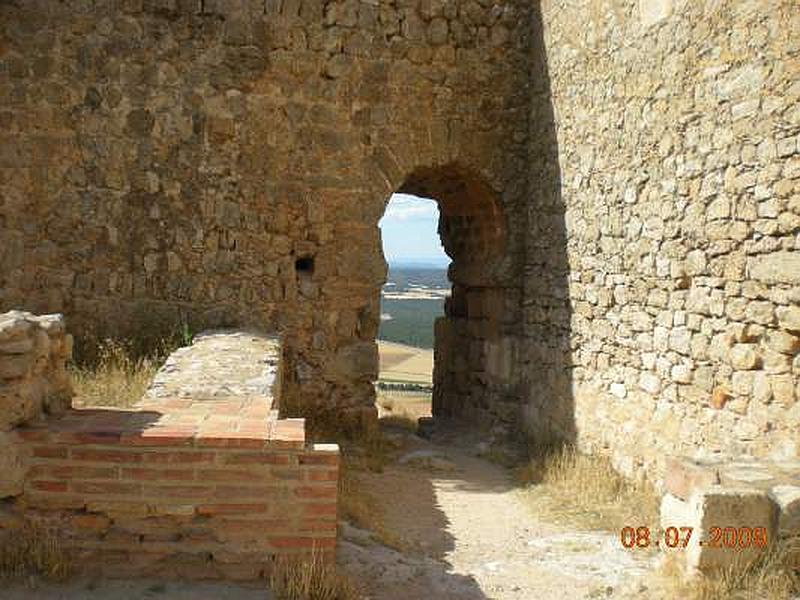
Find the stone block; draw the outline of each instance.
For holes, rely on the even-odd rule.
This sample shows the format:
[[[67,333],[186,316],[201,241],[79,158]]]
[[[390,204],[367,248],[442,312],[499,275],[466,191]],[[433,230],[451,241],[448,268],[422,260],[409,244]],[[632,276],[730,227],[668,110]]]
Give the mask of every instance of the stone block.
[[[753,544],[736,548],[726,547],[723,536],[719,545],[712,545],[710,534],[713,528],[747,528],[751,530],[762,527],[766,530],[766,540],[773,540],[777,530],[779,508],[775,501],[765,492],[748,489],[727,489],[716,484],[702,492],[694,493],[685,501],[668,493],[662,499],[660,517],[662,530],[668,527],[684,528],[691,527],[692,531],[687,547],[672,550],[684,572],[691,575],[701,572],[706,573],[745,564],[758,558],[765,549]]]
[[[790,485],[778,485],[772,488],[770,494],[778,506],[780,511],[778,525],[778,531],[781,536],[800,536],[800,486]]]
[[[71,337],[66,335],[62,315],[36,316],[22,311],[11,311],[0,316],[0,404],[4,408],[0,413],[0,430],[15,426],[40,415],[44,412],[52,414],[59,413],[69,406],[72,393],[69,377],[65,367],[65,362],[71,351]]]
[[[777,352],[790,355],[794,355],[800,352],[800,337],[780,330],[770,330],[767,334],[766,342],[771,349]]]
[[[3,356],[0,360],[0,379],[17,379],[25,377],[30,371],[34,362],[34,358],[32,354],[11,354]]]
[[[703,492],[693,494],[688,501],[689,526],[695,526],[695,532],[686,550],[686,565],[688,572],[702,571],[707,572],[745,564],[758,558],[765,549],[753,545],[743,548],[732,548],[710,545],[710,534],[712,527],[729,528],[746,528],[752,529],[764,527],[768,540],[773,540],[777,530],[779,508],[774,500],[765,492],[743,488],[737,489],[727,489],[721,486],[715,486]]]
[[[690,523],[693,522],[694,516],[690,510],[690,504],[686,501],[670,493],[666,493],[662,498],[660,508],[660,525],[663,530],[669,527],[691,526]]]
[[[11,311],[0,316],[0,343],[4,343],[12,341],[17,341],[26,337],[32,326],[30,322],[24,318],[27,313],[23,313],[19,311]]]
[[[778,308],[776,311],[778,322],[781,328],[793,332],[800,333],[800,306],[795,306],[791,306]]]
[[[758,368],[760,360],[757,352],[757,348],[755,344],[735,344],[731,350],[729,356],[731,364],[735,369],[742,370],[750,370]]]
[[[643,26],[648,27],[664,20],[672,14],[672,0],[639,0],[639,16]]]
[[[666,465],[664,484],[666,490],[674,496],[682,500],[688,500],[693,493],[700,491],[720,483],[719,469],[711,465],[704,465],[686,458],[668,458]]]
[[[788,408],[794,404],[795,400],[795,378],[789,374],[781,374],[777,375],[773,375],[770,382],[773,395],[776,401]]]
[[[0,354],[25,354],[33,350],[34,344],[32,338],[24,338],[19,340],[9,341],[4,343],[0,343]]]
[[[795,285],[800,284],[800,253],[796,252],[774,252],[749,259],[747,267],[750,277],[768,284],[778,284],[782,283]]]
[[[716,386],[713,390],[711,395],[710,404],[712,408],[719,410],[725,407],[727,403],[732,397],[728,390],[721,386]]]
[[[661,388],[661,379],[656,375],[649,372],[644,372],[640,374],[639,383],[639,387],[643,390],[651,394],[657,394]]]

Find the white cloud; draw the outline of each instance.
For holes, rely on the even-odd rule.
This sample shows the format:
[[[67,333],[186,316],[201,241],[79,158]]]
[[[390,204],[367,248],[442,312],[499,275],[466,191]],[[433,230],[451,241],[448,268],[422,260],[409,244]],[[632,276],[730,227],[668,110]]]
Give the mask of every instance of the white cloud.
[[[384,219],[397,220],[401,221],[422,218],[428,218],[435,219],[438,215],[438,208],[436,202],[431,200],[419,198],[408,194],[394,194],[391,198],[384,215]]]
[[[437,230],[438,208],[437,202],[406,194],[394,194],[390,200],[383,218],[380,223],[384,254],[390,264],[406,262],[423,262],[431,264],[447,265],[450,259],[443,251]]]

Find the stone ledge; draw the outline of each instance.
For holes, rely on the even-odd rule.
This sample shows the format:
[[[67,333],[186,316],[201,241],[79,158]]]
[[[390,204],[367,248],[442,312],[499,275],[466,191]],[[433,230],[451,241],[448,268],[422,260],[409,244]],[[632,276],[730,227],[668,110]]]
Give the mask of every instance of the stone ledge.
[[[675,458],[668,461],[665,482],[666,492],[661,505],[661,528],[674,527],[692,527],[694,531],[686,548],[665,551],[674,554],[684,572],[690,575],[737,566],[757,558],[770,543],[800,536],[800,461],[759,461],[747,458],[725,463],[699,462],[683,458]],[[757,528],[763,528],[766,543],[763,547],[752,542],[737,544],[735,548],[728,547],[724,539],[717,547],[711,543],[711,527],[734,528],[746,537]]]
[[[702,463],[684,458],[671,458],[667,460],[664,483],[665,490],[670,494],[682,500],[688,500],[692,493],[699,489],[704,489],[720,482],[718,469],[715,465]]]

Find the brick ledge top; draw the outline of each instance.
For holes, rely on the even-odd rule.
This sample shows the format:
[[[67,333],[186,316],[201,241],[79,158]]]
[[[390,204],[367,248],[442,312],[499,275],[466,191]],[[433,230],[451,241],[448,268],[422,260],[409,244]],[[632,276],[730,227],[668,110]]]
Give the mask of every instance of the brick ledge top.
[[[187,398],[146,399],[129,409],[103,408],[72,409],[60,418],[53,418],[18,429],[18,434],[24,439],[62,443],[113,444],[137,446],[177,446],[259,448],[304,448],[305,442],[305,419],[278,419],[277,411],[271,409],[263,397],[246,398],[236,397],[194,400]]]

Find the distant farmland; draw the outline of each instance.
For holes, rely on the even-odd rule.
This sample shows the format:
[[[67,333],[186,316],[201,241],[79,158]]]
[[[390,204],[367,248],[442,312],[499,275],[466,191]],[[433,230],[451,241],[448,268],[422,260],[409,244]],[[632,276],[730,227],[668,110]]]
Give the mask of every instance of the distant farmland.
[[[384,288],[381,311],[382,317],[378,337],[382,340],[428,349],[433,348],[434,336],[433,330],[435,319],[443,315],[444,296],[450,285],[447,279],[446,269],[439,269],[412,267],[390,267],[387,285]]]
[[[380,367],[380,378],[384,383],[413,384],[428,386],[432,385],[433,353],[430,349],[421,349],[384,341],[379,341]]]

